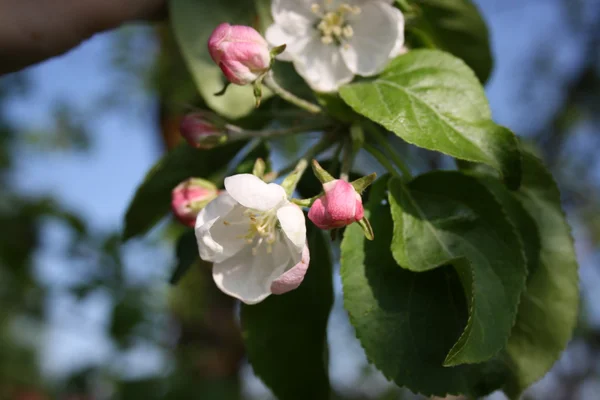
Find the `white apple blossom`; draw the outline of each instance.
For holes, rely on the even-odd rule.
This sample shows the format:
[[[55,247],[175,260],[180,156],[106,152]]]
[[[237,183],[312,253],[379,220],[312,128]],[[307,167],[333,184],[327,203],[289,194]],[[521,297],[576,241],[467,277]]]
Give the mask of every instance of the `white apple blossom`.
[[[266,36],[268,42],[274,46],[286,44],[286,49],[277,59],[293,62],[296,70],[314,90],[324,92],[336,91],[341,85],[350,82],[354,75],[371,76],[381,71],[388,61],[403,52],[404,36],[404,18],[401,12],[392,5],[393,0],[272,0],[273,24],[267,29]]]
[[[195,230],[200,256],[205,261],[213,262],[213,277],[216,284],[223,292],[248,304],[254,304],[263,300],[272,293],[279,294],[296,288],[301,283],[308,266],[309,256],[306,240],[306,228],[304,215],[300,208],[288,200],[285,190],[279,185],[272,183],[268,184],[252,174],[238,174],[225,179],[225,192],[210,203],[200,212],[196,221]]]

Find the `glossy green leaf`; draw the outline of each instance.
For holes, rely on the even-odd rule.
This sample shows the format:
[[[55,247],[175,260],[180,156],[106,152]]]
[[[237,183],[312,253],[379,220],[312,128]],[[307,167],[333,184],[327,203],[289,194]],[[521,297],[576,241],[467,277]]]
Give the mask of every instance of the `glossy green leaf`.
[[[394,222],[394,234],[391,247],[394,258],[404,268],[418,272],[431,270],[449,264],[454,265],[461,279],[469,304],[470,312],[469,320],[464,332],[445,358],[444,365],[482,362],[496,355],[506,344],[515,320],[519,300],[524,287],[527,270],[523,247],[513,225],[509,222],[500,205],[489,191],[474,178],[452,171],[439,171],[420,176],[405,185],[398,179],[392,179],[389,184],[391,209]]]
[[[385,177],[378,180],[372,187],[369,201],[365,211],[375,231],[375,241],[366,240],[360,228],[355,224],[346,228],[341,251],[341,273],[344,296],[344,304],[352,324],[369,360],[389,379],[400,385],[428,396],[433,395],[442,396],[461,393],[476,396],[487,394],[500,386],[504,379],[502,364],[496,360],[483,364],[470,364],[448,367],[443,365],[448,352],[459,338],[467,323],[468,309],[464,292],[455,269],[450,265],[423,272],[413,272],[398,266],[390,252],[393,224],[386,198],[387,181]]]
[[[329,399],[330,395],[328,372],[327,323],[333,300],[332,263],[329,246],[323,233],[315,228],[309,228],[308,239],[311,260],[304,281],[297,289],[282,295],[273,295],[257,305],[243,305],[241,314],[243,334],[249,359],[254,371],[273,392],[279,400]]]
[[[450,53],[464,60],[475,73],[481,82],[485,83],[491,74],[493,63],[493,59],[491,51],[487,26],[476,6],[469,0],[415,0],[411,2],[416,9],[417,17],[407,27],[407,42],[415,47],[426,46],[433,46]]]
[[[435,50],[414,50],[393,60],[378,77],[343,86],[340,90],[341,97],[357,112],[382,125],[408,142],[427,149],[439,151],[457,158],[484,163],[499,171],[510,188],[518,188],[521,173],[520,156],[517,140],[511,131],[492,122],[489,107],[481,84],[463,61],[449,54]]]
[[[541,246],[537,265],[528,278],[526,290],[521,299],[516,323],[506,349],[510,362],[512,373],[504,390],[512,398],[517,399],[522,391],[543,376],[549,370],[565,348],[572,335],[576,325],[579,305],[578,268],[570,229],[560,205],[560,193],[551,175],[538,158],[524,151],[523,164],[523,185],[520,191],[514,194],[537,224]]]
[[[128,208],[125,218],[124,240],[143,234],[151,228],[163,217],[167,214],[170,208],[171,194],[172,189],[182,181],[190,177],[197,177],[208,178],[222,170],[244,145],[244,143],[235,143],[209,150],[197,150],[184,143],[175,148],[167,154],[149,171],[144,180],[137,190]]]
[[[213,96],[224,87],[225,79],[220,69],[211,59],[208,51],[207,44],[211,33],[220,23],[225,22],[232,24],[252,25],[256,13],[253,1],[247,0],[222,0],[216,1],[194,0],[170,0],[169,5],[170,17],[173,30],[186,62],[200,93],[211,108],[222,115],[231,118],[239,118],[251,112],[256,107],[251,86],[243,87],[231,84],[223,96]]]

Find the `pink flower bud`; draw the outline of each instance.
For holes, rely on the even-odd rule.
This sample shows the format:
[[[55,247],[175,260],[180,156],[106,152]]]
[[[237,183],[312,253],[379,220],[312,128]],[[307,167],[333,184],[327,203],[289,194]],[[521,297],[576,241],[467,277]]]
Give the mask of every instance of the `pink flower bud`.
[[[210,118],[204,113],[195,113],[184,116],[180,124],[180,132],[186,141],[193,147],[205,149],[210,149],[227,141],[227,135],[224,128],[220,128],[212,122]]]
[[[364,216],[364,211],[362,203],[362,199],[350,183],[337,179],[323,184],[325,195],[317,199],[310,208],[308,215],[309,219],[318,227],[322,229],[332,229],[342,227],[361,220]]]
[[[218,196],[218,189],[212,182],[198,178],[191,178],[183,182],[173,189],[172,194],[172,201],[171,203],[173,212],[179,221],[184,224],[193,227],[195,223],[197,215],[207,204]]]
[[[238,25],[231,25],[227,23],[222,23],[214,30],[209,39],[208,44],[208,49],[213,60],[221,69],[228,80],[232,83],[239,85],[246,85],[253,82],[269,70],[271,61],[271,56],[267,42],[257,31],[250,27]]]

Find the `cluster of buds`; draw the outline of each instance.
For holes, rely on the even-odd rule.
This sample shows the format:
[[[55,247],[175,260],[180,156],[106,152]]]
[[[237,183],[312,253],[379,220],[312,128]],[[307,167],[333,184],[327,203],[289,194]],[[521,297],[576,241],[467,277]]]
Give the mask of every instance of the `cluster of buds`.
[[[356,222],[360,225],[368,239],[373,239],[373,234],[370,225],[364,214],[364,210],[360,193],[370,185],[376,179],[376,174],[369,175],[352,182],[348,182],[342,179],[335,179],[314,160],[313,163],[313,171],[322,184],[323,190],[323,194],[313,201],[307,217],[318,227],[325,230],[340,228]]]
[[[219,192],[217,188],[212,182],[198,178],[191,178],[177,185],[172,191],[172,199],[171,204],[173,213],[180,222],[187,226],[194,227],[197,215],[206,205],[218,196]]]

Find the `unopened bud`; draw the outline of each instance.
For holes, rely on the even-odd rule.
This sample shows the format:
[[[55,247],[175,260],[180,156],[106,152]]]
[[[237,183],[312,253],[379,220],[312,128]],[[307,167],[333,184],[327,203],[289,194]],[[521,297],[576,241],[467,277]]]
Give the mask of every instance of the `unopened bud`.
[[[339,228],[361,220],[364,216],[364,211],[360,194],[356,192],[352,184],[340,179],[336,179],[323,184],[324,195],[314,201],[309,211],[308,216],[311,221],[318,227],[322,229],[330,229]]]
[[[188,226],[194,226],[198,214],[207,204],[218,196],[218,189],[212,182],[198,178],[191,178],[183,182],[173,189],[171,206],[174,214],[180,222]]]
[[[225,128],[220,126],[208,117],[206,113],[195,113],[184,116],[180,125],[180,131],[185,140],[192,146],[197,148],[208,149],[218,146],[226,142],[228,138]]]
[[[229,82],[239,85],[246,85],[254,82],[262,76],[270,69],[271,63],[271,55],[268,44],[264,38],[254,29],[248,26],[235,25],[231,25],[227,23],[222,23],[214,30],[209,39],[208,44],[208,48],[212,59],[221,69]]]

